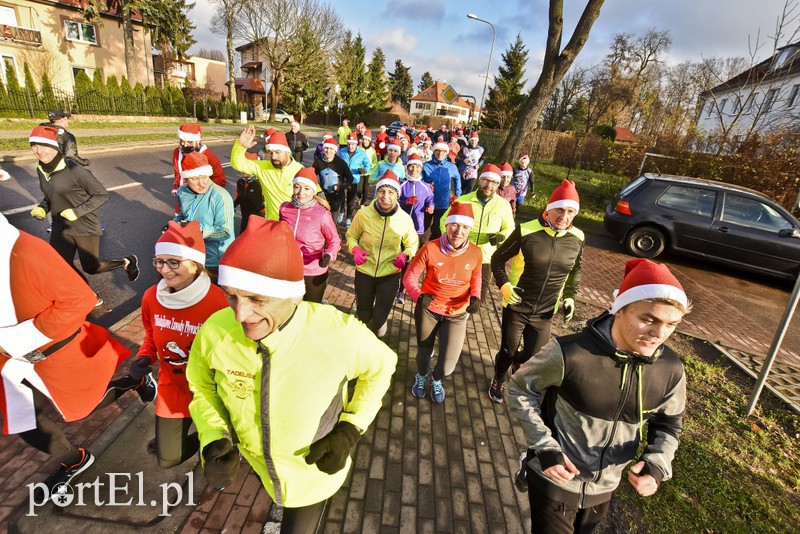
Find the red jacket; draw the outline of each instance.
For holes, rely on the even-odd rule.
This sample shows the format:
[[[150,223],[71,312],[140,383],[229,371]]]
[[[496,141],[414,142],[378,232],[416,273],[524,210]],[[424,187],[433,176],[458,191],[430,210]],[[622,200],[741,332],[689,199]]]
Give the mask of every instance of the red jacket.
[[[213,172],[211,178],[214,183],[224,188],[226,184],[226,178],[219,159],[206,145],[202,145],[198,151],[204,154],[208,160]],[[180,175],[182,167],[181,162],[184,154],[180,151],[180,147],[176,147],[173,152],[174,181],[173,186],[173,190],[177,190],[182,183]]]
[[[390,138],[387,132],[378,132],[375,137],[374,142],[374,147],[378,156],[382,158],[386,155],[387,151],[387,147]]]
[[[32,388],[22,383],[23,379],[51,399],[67,422],[84,418],[92,412],[102,398],[117,367],[130,353],[103,328],[85,321],[86,315],[93,310],[97,297],[70,265],[66,263],[52,247],[41,239],[15,229],[0,215],[0,278],[7,282],[0,284],[0,407],[6,435],[36,429]],[[67,344],[33,365],[21,358],[33,350],[46,351],[50,346],[73,337]]]
[[[145,293],[142,299],[141,316],[146,333],[137,356],[148,356],[152,362],[159,361],[158,386],[158,394],[156,404],[156,415],[166,418],[190,418],[189,403],[193,397],[187,382],[185,372],[191,345],[200,327],[213,313],[228,306],[224,293],[219,287],[210,283],[210,279],[206,276],[197,279],[188,287],[176,293],[169,293],[163,280],[158,285],[150,287]]]

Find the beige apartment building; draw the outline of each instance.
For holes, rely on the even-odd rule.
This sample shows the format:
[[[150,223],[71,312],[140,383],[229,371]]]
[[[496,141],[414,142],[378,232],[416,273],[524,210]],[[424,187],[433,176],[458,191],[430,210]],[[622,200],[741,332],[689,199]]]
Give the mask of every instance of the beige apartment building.
[[[102,14],[102,24],[87,22],[81,12],[82,0],[0,0],[0,75],[5,84],[9,66],[13,65],[20,83],[24,85],[23,66],[27,61],[37,85],[43,73],[47,73],[53,86],[72,92],[75,77],[81,70],[91,77],[99,68],[106,77],[114,75],[119,79],[126,74],[123,34],[120,18],[111,13]],[[136,80],[145,85],[151,85],[155,83],[152,59],[150,34],[139,19],[133,21],[136,65]]]

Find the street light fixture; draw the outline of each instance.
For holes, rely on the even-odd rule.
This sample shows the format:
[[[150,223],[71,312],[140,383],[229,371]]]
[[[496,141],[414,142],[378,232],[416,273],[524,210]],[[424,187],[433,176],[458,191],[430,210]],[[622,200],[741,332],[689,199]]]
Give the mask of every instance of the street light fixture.
[[[487,68],[483,91],[481,99],[479,119],[478,120],[478,126],[481,123],[484,112],[484,101],[491,64],[496,36],[496,30],[493,24],[486,20],[480,18],[470,12],[467,17],[473,20],[483,22],[491,26],[493,32],[493,36]]]

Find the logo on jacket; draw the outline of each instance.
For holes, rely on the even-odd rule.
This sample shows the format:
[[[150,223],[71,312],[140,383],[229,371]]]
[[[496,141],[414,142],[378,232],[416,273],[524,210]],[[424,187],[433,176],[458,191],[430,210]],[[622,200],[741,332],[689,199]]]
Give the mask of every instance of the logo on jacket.
[[[234,380],[232,383],[232,387],[233,393],[236,397],[240,399],[244,399],[251,398],[254,394],[255,388],[252,382],[247,381],[243,380]]]

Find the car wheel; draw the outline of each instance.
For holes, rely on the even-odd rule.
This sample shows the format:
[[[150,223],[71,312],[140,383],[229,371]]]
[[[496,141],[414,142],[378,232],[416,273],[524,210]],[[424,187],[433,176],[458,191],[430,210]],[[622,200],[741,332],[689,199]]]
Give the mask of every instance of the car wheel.
[[[281,121],[284,123],[288,123],[291,121],[287,118],[285,118]]]
[[[659,230],[653,227],[647,226],[642,226],[631,230],[626,237],[624,244],[628,253],[639,258],[654,258],[664,251],[666,244],[666,240],[664,234]]]

